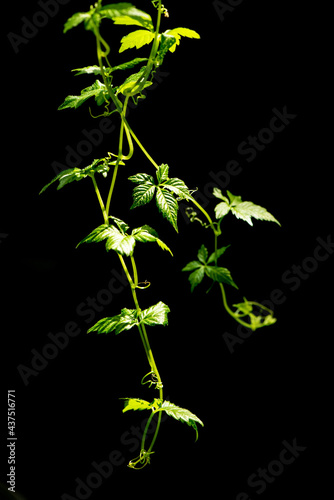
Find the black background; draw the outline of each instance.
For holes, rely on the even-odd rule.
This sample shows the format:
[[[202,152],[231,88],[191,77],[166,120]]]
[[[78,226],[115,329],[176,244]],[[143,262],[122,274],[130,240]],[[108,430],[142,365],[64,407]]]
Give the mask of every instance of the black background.
[[[225,223],[222,244],[231,244],[224,263],[240,287],[239,293],[229,289],[230,304],[243,298],[264,301],[277,288],[286,299],[274,309],[279,322],[228,348],[224,333],[238,335],[238,327],[224,311],[217,289],[207,294],[204,284],[192,293],[182,267],[195,257],[200,244],[212,245],[211,234],[180,217],[178,235],[151,205],[130,213],[131,186],[126,177],[137,172],[153,173],[152,167],[137,147],[133,160],[121,171],[111,212],[134,227],[150,223],[173,251],[174,258],[151,245],[139,247],[137,261],[141,280],[149,280],[153,286],[138,295],[143,308],[162,300],[170,306],[169,325],[149,332],[158,367],[164,381],[166,398],[196,413],[206,423],[195,444],[192,428],[170,420],[162,426],[151,465],[141,472],[129,470],[125,463],[139,453],[120,437],[142,423],[146,415],[135,413],[122,415],[120,397],[153,398],[153,393],[140,386],[140,378],[148,371],[144,351],[134,330],[116,337],[84,334],[89,326],[76,307],[106,287],[119,262],[100,245],[74,246],[103,220],[91,185],[84,181],[56,192],[55,185],[39,197],[39,190],[54,177],[53,162],[65,164],[66,146],[76,147],[84,138],[81,130],[97,128],[99,121],[90,117],[85,106],[76,111],[56,111],[65,96],[93,83],[89,77],[74,77],[70,69],[96,63],[93,35],[80,27],[63,36],[62,25],[74,12],[88,10],[90,2],[71,0],[15,53],[6,34],[22,32],[23,16],[30,20],[40,8],[36,2],[19,2],[7,7],[4,40],[2,156],[0,245],[2,378],[1,481],[6,482],[6,389],[15,389],[17,402],[17,491],[26,499],[59,499],[66,493],[75,497],[76,477],[84,481],[94,470],[92,462],[104,462],[115,449],[125,460],[88,498],[109,498],[123,489],[123,495],[148,494],[194,495],[200,487],[210,497],[235,499],[243,491],[251,498],[301,498],[314,487],[318,497],[322,484],[315,467],[327,463],[321,443],[328,438],[322,424],[327,374],[324,354],[329,348],[331,333],[331,254],[295,286],[282,281],[282,275],[312,256],[320,238],[324,240],[332,233],[330,198],[332,178],[323,154],[330,140],[323,112],[327,104],[324,98],[326,75],[321,34],[325,13],[318,8],[306,10],[296,2],[244,0],[221,20],[212,2],[165,2],[171,17],[163,20],[163,29],[184,25],[201,33],[201,41],[183,39],[175,53],[166,56],[161,81],[128,117],[133,128],[156,162],[170,164],[170,173],[203,192],[210,180],[209,172],[220,173],[230,160],[238,160],[243,170],[226,186],[235,194],[266,207],[283,225],[255,221],[253,228],[231,217]],[[82,331],[25,385],[17,366],[31,367],[32,348],[41,353],[49,341],[48,334],[61,332],[73,320]],[[284,441],[294,442],[307,448],[261,495],[247,484],[249,476],[279,457]],[[237,150],[240,144],[269,125],[274,109],[283,110],[297,116],[250,162]],[[114,27],[106,21],[104,34],[112,46],[111,60],[119,63],[138,54],[117,54],[119,40],[132,27]],[[81,167],[117,148],[117,134],[115,130],[80,163]],[[128,287],[93,319],[118,313],[122,307],[133,307]],[[135,6],[156,15],[150,2],[142,0]],[[211,198],[207,208],[212,214],[215,203]],[[105,193],[106,182],[101,181],[101,190]]]

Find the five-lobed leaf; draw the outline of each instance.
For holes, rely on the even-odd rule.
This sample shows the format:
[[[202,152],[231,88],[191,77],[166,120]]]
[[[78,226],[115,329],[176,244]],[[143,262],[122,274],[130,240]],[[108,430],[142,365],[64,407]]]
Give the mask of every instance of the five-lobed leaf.
[[[215,282],[224,283],[228,284],[236,288],[238,288],[233,280],[230,272],[228,269],[214,265],[208,265],[215,261],[225,252],[228,247],[223,247],[219,249],[208,258],[208,250],[203,244],[198,251],[198,260],[189,262],[181,271],[192,271],[188,278],[191,285],[191,292],[193,292],[194,288],[200,284],[204,277],[206,275]]]

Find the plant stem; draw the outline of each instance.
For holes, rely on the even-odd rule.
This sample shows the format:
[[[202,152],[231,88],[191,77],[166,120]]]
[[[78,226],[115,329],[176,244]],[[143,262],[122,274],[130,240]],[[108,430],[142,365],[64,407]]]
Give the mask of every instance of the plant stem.
[[[104,221],[107,225],[108,222],[108,215],[101,196],[100,192],[95,179],[94,175],[91,176],[93,183],[94,187],[101,209],[103,215]]]

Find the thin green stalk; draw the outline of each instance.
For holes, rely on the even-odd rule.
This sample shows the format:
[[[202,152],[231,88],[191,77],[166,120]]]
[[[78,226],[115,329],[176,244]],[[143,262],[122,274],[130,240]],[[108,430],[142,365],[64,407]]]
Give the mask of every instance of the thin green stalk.
[[[109,216],[109,214],[111,200],[113,193],[117,176],[120,160],[121,162],[122,156],[123,146],[124,128],[123,113],[125,117],[125,115],[129,98],[127,96],[124,103],[124,105],[123,110],[121,114],[122,119],[120,129],[119,141],[118,154],[115,167],[114,170],[111,184],[108,196],[106,207],[106,211]]]
[[[100,192],[95,179],[94,175],[91,176],[92,179],[95,191],[96,194],[100,205],[101,210],[103,215],[104,221],[107,225],[108,221],[108,215],[102,199]]]

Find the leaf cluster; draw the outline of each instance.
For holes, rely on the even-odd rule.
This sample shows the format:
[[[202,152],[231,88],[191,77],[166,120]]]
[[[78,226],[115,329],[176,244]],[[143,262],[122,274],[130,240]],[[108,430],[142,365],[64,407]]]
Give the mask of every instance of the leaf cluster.
[[[154,48],[151,52],[150,58],[137,58],[112,68],[107,60],[109,67],[102,67],[104,75],[108,80],[109,89],[98,80],[92,85],[82,90],[80,95],[68,95],[58,109],[75,108],[80,107],[89,97],[94,97],[97,105],[109,104],[108,90],[112,88],[115,95],[120,94],[133,96],[137,94],[144,98],[142,91],[151,85],[153,76],[152,69],[160,67],[168,51],[174,52],[182,37],[199,39],[200,35],[193,30],[186,28],[174,28],[161,33],[156,32],[151,16],[135,7],[131,3],[125,2],[102,6],[99,1],[86,12],[79,12],[70,17],[64,25],[64,33],[79,25],[83,24],[86,30],[93,31],[106,48],[105,56],[109,53],[110,48],[100,35],[99,30],[102,19],[112,20],[115,25],[133,26],[140,27],[124,36],[121,40],[120,53],[133,48],[139,49],[148,44],[155,43]],[[142,62],[148,63],[137,72],[131,75],[120,85],[113,87],[112,83],[113,73],[117,70],[127,70]],[[101,66],[86,66],[88,67],[74,69],[77,75],[87,74],[102,75]]]
[[[217,259],[224,254],[229,246],[220,248],[209,256],[207,248],[203,244],[199,250],[197,256],[198,260],[190,261],[181,271],[190,271],[189,279],[191,286],[191,292],[201,283],[205,275],[215,282],[228,284],[236,288],[238,288],[232,278],[230,271],[223,267],[219,267],[217,264]]]
[[[88,331],[88,333],[97,331],[98,335],[102,333],[107,334],[113,332],[117,335],[123,331],[128,330],[134,327],[143,324],[149,326],[155,326],[159,325],[166,326],[168,323],[168,313],[171,311],[167,305],[160,301],[156,304],[138,313],[137,309],[131,309],[123,308],[120,314],[112,317],[102,318],[93,326]]]
[[[140,173],[130,177],[129,180],[138,185],[133,189],[133,202],[131,209],[148,204],[155,196],[157,207],[164,217],[169,221],[176,231],[178,231],[177,218],[179,206],[178,201],[182,199],[191,199],[191,194],[189,189],[181,179],[177,178],[168,178],[169,168],[167,164],[161,164],[156,173],[157,183],[152,176],[145,173]]]
[[[141,399],[127,398],[122,398],[125,399],[123,412],[126,412],[130,410],[140,410],[138,411],[147,410],[151,410],[154,414],[162,411],[166,412],[168,416],[172,417],[176,420],[180,421],[189,425],[195,430],[196,434],[196,441],[198,437],[198,431],[197,424],[204,426],[203,422],[194,414],[188,410],[180,407],[168,401],[163,401],[159,399],[155,399],[152,403]]]
[[[48,183],[48,184],[44,186],[40,192],[40,194],[44,192],[49,186],[58,181],[59,183],[57,190],[61,189],[66,185],[75,181],[79,181],[87,177],[93,177],[95,173],[100,173],[104,176],[106,176],[110,168],[110,164],[106,158],[94,160],[91,164],[86,167],[81,169],[77,168],[73,168],[67,169],[61,172]]]
[[[129,256],[133,255],[136,242],[146,243],[151,242],[157,243],[159,247],[170,252],[171,255],[173,255],[169,247],[158,237],[158,233],[150,226],[146,225],[133,229],[130,235],[126,232],[130,227],[123,221],[111,216],[110,219],[113,220],[114,224],[103,224],[96,228],[87,236],[79,242],[78,246],[83,243],[95,243],[105,241],[106,250],[108,251],[113,250],[123,256]]]

